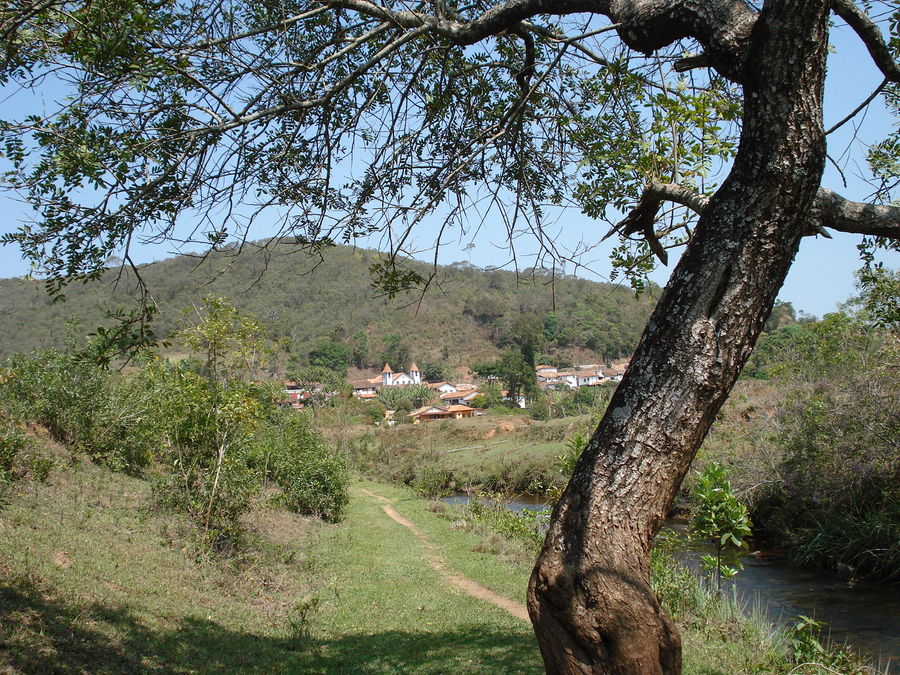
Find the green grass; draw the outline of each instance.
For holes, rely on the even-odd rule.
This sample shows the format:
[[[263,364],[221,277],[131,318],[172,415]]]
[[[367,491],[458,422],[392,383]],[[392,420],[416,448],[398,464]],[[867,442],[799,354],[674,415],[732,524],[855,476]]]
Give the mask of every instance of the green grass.
[[[347,521],[324,537],[320,554],[329,561],[330,580],[327,600],[321,605],[313,631],[316,647],[308,665],[323,672],[403,672],[414,673],[453,672],[541,672],[542,668],[531,626],[498,608],[468,596],[445,581],[425,563],[425,552],[415,535],[383,514],[380,502],[360,492],[362,486],[396,501],[395,508],[417,525],[453,569],[508,597],[523,600],[528,569],[507,567],[489,554],[471,552],[479,537],[449,528],[446,521],[428,511],[424,500],[410,498],[408,491],[371,483],[354,485]]]
[[[422,467],[436,467],[445,472],[456,489],[482,488],[498,491],[535,492],[563,482],[555,467],[558,456],[564,451],[566,438],[590,421],[587,416],[541,422],[537,422],[523,415],[488,415],[483,417],[400,426],[390,429],[369,430],[357,429],[356,440],[345,447],[367,445],[367,452],[348,451],[349,459],[362,473],[384,480],[400,483],[411,483]],[[325,427],[323,433],[335,440],[335,430]]]
[[[251,673],[540,673],[542,666],[531,625],[486,602],[468,596],[428,565],[428,555],[442,557],[447,567],[514,601],[523,602],[533,554],[465,521],[460,510],[443,509],[413,495],[409,489],[365,481],[354,481],[346,519],[336,526],[301,518],[261,502],[247,519],[247,545],[243,552],[229,559],[211,559],[195,545],[188,522],[150,510],[148,481],[116,474],[88,463],[69,464],[60,449],[46,443],[41,451],[53,456],[56,464],[47,483],[16,482],[11,505],[0,513],[0,673],[238,672]],[[740,617],[731,604],[710,601],[679,571],[665,567],[659,590],[676,615],[684,642],[685,674],[786,673],[785,637],[759,618]],[[389,518],[367,490],[383,496],[430,541],[430,550],[412,532]]]
[[[18,482],[10,506],[0,513],[0,672],[368,672],[541,672],[540,660],[530,626],[492,606],[469,597],[439,577],[425,562],[421,544],[410,532],[387,517],[376,500],[363,494],[355,484],[347,519],[334,527],[261,505],[248,521],[250,547],[240,557],[212,561],[194,545],[187,522],[148,510],[149,484],[85,463],[69,466],[62,460],[46,484]],[[417,523],[453,568],[502,593],[521,597],[528,567],[508,567],[493,556],[469,551],[479,540],[475,534],[455,531],[418,501],[391,487],[367,485],[397,502],[397,508]]]

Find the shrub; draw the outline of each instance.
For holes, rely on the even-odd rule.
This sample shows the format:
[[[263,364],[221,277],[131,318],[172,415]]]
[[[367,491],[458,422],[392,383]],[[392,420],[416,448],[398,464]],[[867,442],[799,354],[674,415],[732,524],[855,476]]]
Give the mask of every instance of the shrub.
[[[717,590],[721,591],[721,580],[732,578],[742,568],[738,556],[740,550],[748,548],[744,538],[751,534],[751,524],[746,506],[740,502],[734,494],[723,466],[713,461],[701,472],[697,473],[697,480],[693,495],[697,503],[691,526],[692,533],[698,538],[711,541],[715,549],[715,556],[702,555],[701,562],[703,568],[714,574]]]
[[[757,505],[758,518],[782,545],[788,546],[794,562],[843,570],[855,576],[892,581],[900,580],[900,486],[900,455],[896,439],[900,438],[900,406],[898,402],[896,376],[889,373],[879,375],[870,372],[865,380],[823,385],[815,391],[802,393],[782,409],[779,422],[781,431],[776,440],[784,455],[778,470],[778,481],[772,483]]]
[[[546,509],[537,510],[527,509],[513,511],[507,507],[507,496],[497,493],[477,493],[470,500],[466,509],[469,518],[486,526],[505,537],[525,542],[537,553],[544,541],[549,513]]]
[[[44,426],[55,440],[70,445],[84,444],[89,438],[98,404],[102,399],[107,374],[95,365],[84,360],[72,350],[66,351],[47,349],[27,355],[14,355],[7,361],[8,375],[4,378],[3,385],[12,412],[24,419]]]
[[[291,410],[282,410],[273,414],[254,440],[254,454],[257,465],[262,465],[265,475],[272,478],[282,490],[285,507],[297,513],[315,515],[332,522],[342,519],[348,500],[349,475],[344,459],[326,444],[322,438],[311,426],[308,415]]]
[[[113,376],[71,349],[67,351],[45,350],[28,355],[15,355],[8,360],[8,376],[4,379],[3,388],[12,411],[23,419],[46,427],[53,438],[67,445],[73,452],[83,452],[97,462],[119,471],[138,473],[148,466],[159,440],[149,415],[147,397],[134,376]]]
[[[28,439],[22,430],[10,419],[3,415],[0,419],[0,508],[8,504],[10,488],[16,476],[13,469],[13,463],[20,451],[28,445]]]
[[[412,487],[422,496],[429,499],[436,499],[450,493],[449,485],[452,479],[452,473],[448,470],[432,466],[426,466],[418,469],[416,473],[416,477],[412,483]]]
[[[268,390],[239,381],[218,382],[186,369],[152,362],[143,370],[144,384],[151,393],[154,420],[165,441],[160,450],[160,459],[167,472],[155,481],[154,494],[160,505],[184,512],[204,529],[212,543],[235,539],[241,531],[237,519],[247,510],[252,496],[259,488],[258,475],[248,465],[249,441],[259,424],[266,406],[271,405]]]

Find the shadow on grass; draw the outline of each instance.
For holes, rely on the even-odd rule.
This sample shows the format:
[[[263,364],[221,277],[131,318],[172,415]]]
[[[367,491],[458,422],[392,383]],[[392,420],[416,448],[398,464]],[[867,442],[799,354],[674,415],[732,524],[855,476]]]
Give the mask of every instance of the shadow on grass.
[[[227,672],[285,673],[458,673],[465,672],[504,673],[541,672],[540,661],[532,636],[479,625],[463,630],[427,633],[397,631],[343,636],[335,640],[294,640],[231,630],[209,620],[195,617],[176,618],[165,627],[148,626],[130,610],[95,603],[75,604],[59,600],[24,583],[0,587],[0,672],[48,673]]]

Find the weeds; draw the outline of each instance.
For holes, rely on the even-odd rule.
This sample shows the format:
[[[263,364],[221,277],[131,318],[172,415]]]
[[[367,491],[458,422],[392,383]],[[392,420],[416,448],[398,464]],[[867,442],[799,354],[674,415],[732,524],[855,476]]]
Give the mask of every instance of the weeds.
[[[432,466],[426,466],[418,469],[416,476],[411,485],[417,493],[427,499],[434,500],[451,493],[450,486],[452,476],[451,472],[447,470]]]
[[[320,605],[319,597],[313,596],[305,596],[296,601],[291,612],[287,618],[288,638],[289,648],[295,651],[302,651],[310,648],[312,637],[312,620]]]
[[[510,510],[507,506],[508,499],[503,493],[474,493],[466,506],[462,507],[461,512],[467,520],[484,525],[491,530],[507,538],[522,541],[536,554],[544,540],[549,513],[546,509],[537,510],[525,509],[518,511]]]

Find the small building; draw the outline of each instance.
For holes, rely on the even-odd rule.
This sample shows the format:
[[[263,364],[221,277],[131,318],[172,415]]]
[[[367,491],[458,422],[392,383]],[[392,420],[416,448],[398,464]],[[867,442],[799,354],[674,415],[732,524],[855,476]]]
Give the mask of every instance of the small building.
[[[436,406],[425,406],[408,414],[414,424],[418,424],[422,421],[426,421],[446,419],[458,419],[475,416],[475,409],[465,405],[450,405],[446,407]]]
[[[469,404],[481,393],[476,389],[460,391],[447,393],[440,396],[442,403],[452,405]]]
[[[433,383],[428,383],[428,387],[437,391],[441,394],[452,393],[458,391],[457,386],[453,384],[445,381]]]
[[[602,371],[595,369],[586,369],[575,372],[577,387],[590,386],[598,384],[604,379]]]

